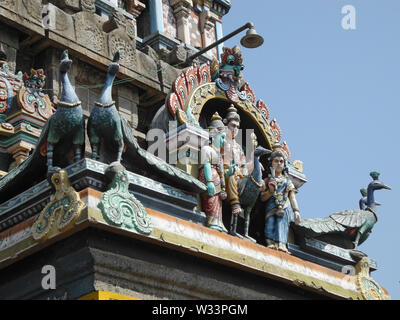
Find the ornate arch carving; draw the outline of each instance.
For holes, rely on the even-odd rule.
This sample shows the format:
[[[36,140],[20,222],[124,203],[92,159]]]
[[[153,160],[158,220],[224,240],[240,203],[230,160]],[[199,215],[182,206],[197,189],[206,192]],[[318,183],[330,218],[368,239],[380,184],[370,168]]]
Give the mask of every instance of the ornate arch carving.
[[[218,86],[216,82],[212,81],[210,68],[210,64],[207,63],[200,66],[193,65],[183,71],[177,78],[173,84],[172,89],[167,98],[167,104],[170,114],[182,124],[188,123],[199,127],[199,120],[202,110],[206,103],[213,99],[217,99],[232,103],[240,110],[250,117],[250,118],[260,131],[267,144],[271,148],[275,145],[280,144],[280,130],[275,119],[269,121],[269,110],[265,103],[261,100],[256,101],[254,92],[247,82],[241,88],[241,98],[236,101],[232,101],[225,91]]]

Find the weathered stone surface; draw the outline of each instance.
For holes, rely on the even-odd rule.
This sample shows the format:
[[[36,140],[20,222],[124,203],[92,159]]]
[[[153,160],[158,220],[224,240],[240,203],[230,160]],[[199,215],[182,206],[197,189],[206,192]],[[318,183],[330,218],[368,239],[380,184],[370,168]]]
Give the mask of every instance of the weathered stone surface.
[[[5,44],[3,44],[3,47],[5,52],[7,56],[7,63],[12,73],[16,73],[16,64],[17,50],[14,48]],[[1,32],[0,34],[0,39],[1,37]],[[1,44],[1,40],[0,42]]]
[[[135,46],[136,46],[135,42],[130,39],[124,31],[118,29],[111,32],[108,36],[108,45],[109,49],[108,56],[113,57],[116,51],[120,51],[120,59],[119,63],[124,66],[130,69],[135,70],[137,65],[136,50]]]
[[[45,31],[43,27],[42,20],[42,5],[40,0],[0,0],[0,20],[5,23],[9,25],[30,35],[44,35]]]
[[[99,70],[77,59],[75,64],[73,64],[77,67],[70,71],[71,76],[74,80],[76,85],[75,89],[76,93],[81,101],[85,117],[89,117],[90,113],[93,108],[95,103],[98,98],[102,88],[94,86],[104,83],[106,76],[105,72]],[[86,148],[90,147],[90,144],[87,139]],[[93,86],[92,88],[84,87],[86,86]]]
[[[75,41],[76,38],[75,35],[74,21],[72,16],[66,13],[58,8],[53,6],[50,3],[49,7],[52,6],[55,11],[55,28],[54,32],[56,32],[64,37],[69,39]]]
[[[188,53],[183,44],[181,42],[181,44],[177,46],[172,50],[170,52],[166,57],[166,62],[172,65],[179,64],[181,64],[186,61],[188,54]]]
[[[56,0],[56,2],[58,2],[60,6],[60,8],[66,8],[68,9],[77,11],[81,9],[80,6],[80,0]]]
[[[11,71],[15,73],[16,63],[17,51],[19,48],[19,38],[18,40],[19,35],[16,31],[2,24],[0,24],[0,43],[4,44],[3,45],[3,48],[7,57],[7,63]]]
[[[161,77],[163,86],[169,90],[171,88],[172,84],[182,71],[183,70],[178,69],[163,61],[160,61]]]
[[[95,11],[95,0],[80,0],[80,7],[82,11],[91,12],[89,13],[94,13]]]
[[[103,30],[107,33],[108,33],[118,28],[122,28],[125,29],[126,21],[126,19],[123,13],[119,10],[113,10],[112,15],[110,16],[108,21],[104,23],[103,28]]]
[[[146,45],[140,50],[143,52],[147,55],[149,56],[157,63],[160,58],[158,54],[153,48],[148,45]]]
[[[107,20],[97,15],[94,15],[88,12],[80,12],[74,15],[75,21],[76,39],[79,44],[91,50],[104,56],[108,56],[107,43],[106,34],[103,32],[102,27],[103,23]]]
[[[20,2],[16,0],[0,0],[0,6],[2,6],[12,11],[17,12],[17,2]]]
[[[152,58],[145,54],[139,51],[137,51],[137,71],[142,74],[146,76],[145,77],[153,79],[157,81],[158,83],[158,75],[157,73],[158,67],[156,63]]]
[[[117,88],[117,95],[118,99],[117,104],[120,115],[129,121],[133,128],[137,128],[138,120],[138,113],[137,106],[139,102],[138,92],[137,88],[131,86],[127,87],[123,85],[119,85]]]
[[[86,229],[2,270],[0,274],[0,299],[51,299],[55,298],[76,299],[96,290],[103,290],[127,294],[137,298],[152,299],[320,299],[324,297],[282,283],[180,252],[99,230]],[[42,275],[40,270],[46,263],[55,266],[57,278],[55,290],[44,290],[41,286]]]
[[[136,30],[136,25],[135,21],[128,20],[125,27],[127,35],[132,39],[130,40],[134,40],[136,36],[137,31]]]
[[[40,0],[24,0],[19,4],[15,4],[16,8],[15,12],[10,11],[10,7],[5,7],[5,3],[9,4],[18,3],[13,0],[0,0],[0,16],[5,18],[4,22],[30,35],[33,39],[32,43],[25,44],[32,47],[33,56],[50,46],[61,47],[69,47],[71,51],[76,53],[76,58],[101,69],[105,69],[116,50],[120,51],[122,59],[120,73],[124,77],[132,78],[132,83],[150,92],[151,97],[156,95],[156,91],[162,90],[162,94],[167,94],[176,73],[167,78],[168,72],[162,71],[164,75],[160,78],[159,67],[156,61],[158,55],[153,53],[147,54],[136,50],[135,36],[136,32],[134,22],[129,16],[124,16],[125,21],[116,29],[107,34],[103,30],[103,26],[107,19],[93,14],[90,8],[94,1],[90,0],[81,0],[79,4],[82,11],[76,13],[67,9],[67,5],[71,7],[76,6],[76,1],[64,2],[64,8],[68,13],[63,11],[61,2],[53,1],[47,6],[52,10],[55,17],[55,27],[47,29],[48,40],[43,39],[46,37],[41,18],[41,5]],[[32,59],[25,64],[25,55],[21,54],[19,58],[23,66],[29,69]],[[55,74],[57,69],[48,68],[50,72]],[[26,9],[37,5],[31,12]],[[122,98],[120,103],[125,105],[126,101]],[[164,79],[169,79],[170,83],[166,83]],[[33,20],[32,16],[41,19]],[[134,119],[130,119],[131,123],[135,123]],[[18,7],[23,7],[20,13]],[[165,83],[160,85],[160,79]],[[85,97],[91,94],[86,92]],[[29,15],[29,17],[22,16]]]
[[[42,22],[42,10],[43,6],[41,2],[41,0],[21,0],[17,2],[17,9],[19,14],[24,16],[31,20],[35,20],[39,23],[41,24]]]

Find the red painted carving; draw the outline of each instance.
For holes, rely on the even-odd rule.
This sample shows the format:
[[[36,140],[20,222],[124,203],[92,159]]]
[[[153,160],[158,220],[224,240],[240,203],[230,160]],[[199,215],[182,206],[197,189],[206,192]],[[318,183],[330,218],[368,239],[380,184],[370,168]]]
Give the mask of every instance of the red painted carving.
[[[201,65],[198,69],[198,81],[199,85],[205,84],[206,83],[211,82],[210,63],[208,62],[206,63]]]
[[[248,100],[249,96],[251,97],[251,101],[254,106],[256,102],[255,95],[254,91],[251,88],[248,82],[246,82],[242,87],[240,90],[241,91],[246,91],[246,96]]]
[[[168,100],[167,102],[169,111],[171,115],[175,117],[176,113],[180,107],[181,110],[182,108],[180,105],[177,95],[173,92],[172,91],[169,95]]]
[[[11,124],[7,123],[1,123],[1,127],[5,129],[6,130],[12,130],[13,128],[13,126]]]
[[[234,46],[232,49],[227,47],[223,47],[223,52],[221,58],[222,65],[224,65],[226,64],[226,60],[229,55],[233,55],[235,59],[235,64],[241,64],[243,61],[240,49],[238,46]]]
[[[287,158],[288,161],[290,157],[290,151],[286,142],[285,140],[282,144],[282,148],[286,154]]]
[[[187,92],[189,93],[198,87],[198,71],[196,66],[194,65],[191,66],[185,70],[185,77],[187,88]]]
[[[34,94],[26,89],[22,87],[18,94],[18,103],[21,108],[27,112],[32,114],[36,112],[45,119],[49,119],[53,113],[52,108],[52,104],[48,96],[43,94],[38,93]]]
[[[270,125],[272,131],[277,141],[280,141],[281,137],[281,130],[279,126],[276,121],[276,119],[272,119],[274,120],[271,120]]]
[[[266,120],[270,119],[269,118],[269,110],[265,103],[260,99],[259,99],[256,104],[257,109],[261,112]]]
[[[188,93],[187,86],[185,78],[184,73],[181,73],[175,81],[172,88],[174,93],[177,95],[180,105],[180,107],[182,110],[188,98]]]
[[[5,113],[7,109],[7,101],[8,95],[6,83],[2,80],[0,78],[0,113]]]

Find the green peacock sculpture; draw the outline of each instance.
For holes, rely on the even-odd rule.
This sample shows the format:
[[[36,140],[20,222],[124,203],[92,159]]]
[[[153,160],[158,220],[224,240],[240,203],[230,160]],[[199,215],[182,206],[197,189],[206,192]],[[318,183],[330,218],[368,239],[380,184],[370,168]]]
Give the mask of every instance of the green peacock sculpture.
[[[371,172],[370,175],[373,180],[368,186],[365,204],[359,206],[365,209],[346,210],[338,212],[324,218],[320,218],[302,219],[298,225],[293,225],[295,233],[302,238],[312,238],[347,249],[357,249],[357,247],[367,240],[378,218],[375,208],[377,204],[374,199],[374,191],[384,189],[392,189],[380,181],[378,172]]]

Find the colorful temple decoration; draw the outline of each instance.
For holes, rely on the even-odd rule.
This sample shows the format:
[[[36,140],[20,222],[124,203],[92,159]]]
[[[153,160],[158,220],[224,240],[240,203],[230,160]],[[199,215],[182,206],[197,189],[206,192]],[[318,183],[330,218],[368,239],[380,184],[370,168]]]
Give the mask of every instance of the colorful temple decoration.
[[[173,38],[177,38],[177,25],[175,16],[172,8],[169,4],[169,0],[162,0],[163,16],[163,25],[165,34]]]
[[[239,47],[217,47],[190,65],[185,64],[191,50],[207,46],[222,36],[221,20],[231,7],[229,0],[114,0],[49,1],[45,8],[41,0],[30,0],[23,4],[11,1],[7,8],[0,0],[0,18],[7,12],[7,19],[0,20],[0,197],[0,299],[314,299],[390,299],[390,294],[370,276],[377,268],[376,261],[358,248],[367,240],[378,220],[376,191],[390,188],[381,181],[377,171],[370,172],[372,180],[362,194],[358,209],[345,210],[318,218],[303,218],[297,199],[303,196],[300,189],[307,181],[301,160],[294,160],[275,115],[243,78],[244,58]],[[26,73],[13,74],[3,44],[4,37],[8,51],[22,56],[29,51],[23,69],[29,70],[28,64],[43,67]],[[56,287],[39,279],[43,263],[57,271]],[[46,7],[58,19],[54,28],[43,31],[42,12]],[[14,32],[6,33],[5,24],[15,24]],[[145,136],[155,132],[159,134],[153,142]]]
[[[234,104],[240,109],[250,116],[261,130],[265,140],[270,147],[280,142],[281,138],[281,130],[276,119],[269,120],[270,112],[267,106],[261,99],[257,101],[255,93],[248,82],[243,83],[241,72],[243,59],[240,50],[237,46],[231,49],[229,48],[224,48],[224,53],[221,58],[222,64],[220,65],[216,59],[211,64],[207,63],[198,66],[194,64],[183,71],[177,78],[173,84],[172,89],[166,99],[169,112],[172,117],[177,119],[180,124],[190,124],[195,126],[199,126],[199,119],[204,105],[211,99],[220,99]],[[281,143],[289,156],[287,143]]]
[[[53,113],[53,105],[48,95],[43,92],[45,81],[45,76],[42,69],[37,70],[31,69],[30,74],[25,73],[24,75],[20,72],[16,75],[11,73],[6,60],[7,58],[4,52],[2,56],[4,60],[0,61],[0,155],[12,154],[14,161],[10,163],[4,163],[0,162],[0,176],[22,163],[28,157],[30,152],[35,148],[42,129],[46,122]]]

